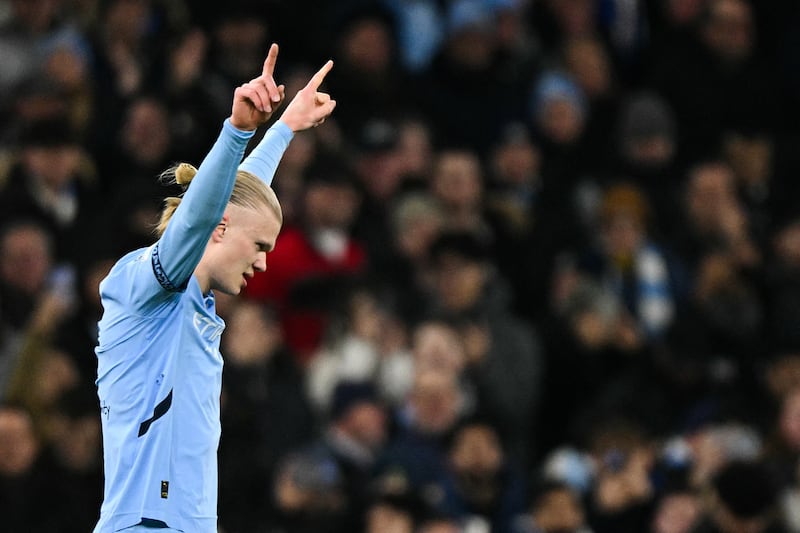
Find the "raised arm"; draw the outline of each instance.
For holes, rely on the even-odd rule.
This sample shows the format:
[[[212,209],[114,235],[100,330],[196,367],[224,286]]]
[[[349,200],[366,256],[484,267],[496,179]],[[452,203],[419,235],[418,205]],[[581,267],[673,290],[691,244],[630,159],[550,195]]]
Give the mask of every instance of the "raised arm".
[[[272,75],[278,52],[278,45],[272,44],[260,76],[237,88],[234,93],[231,115],[224,122],[220,135],[212,148],[202,162],[161,237],[153,249],[152,262],[153,270],[161,286],[168,290],[182,290],[202,257],[210,235],[222,218],[234,185],[238,166],[242,159],[247,144],[257,127],[267,122],[283,98],[283,87],[275,85]]]
[[[295,133],[321,124],[332,112],[336,104],[327,93],[320,92],[319,89],[327,74],[333,66],[333,61],[328,61],[309,81],[306,86],[297,93],[279,119],[266,133],[264,137],[248,156],[241,165],[240,169],[252,173],[270,185],[278,165],[284,153]]]

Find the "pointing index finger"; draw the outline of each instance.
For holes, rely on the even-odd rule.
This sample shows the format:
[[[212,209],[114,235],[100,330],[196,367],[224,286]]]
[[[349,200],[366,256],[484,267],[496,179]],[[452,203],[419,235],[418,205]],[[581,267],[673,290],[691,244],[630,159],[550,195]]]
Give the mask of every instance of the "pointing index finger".
[[[319,71],[314,74],[306,86],[316,90],[320,87],[324,80],[326,76],[333,66],[333,60],[328,60]]]
[[[278,52],[278,46],[275,42],[270,47],[267,58],[265,60],[262,73],[262,76],[267,77],[272,77],[277,60]]]

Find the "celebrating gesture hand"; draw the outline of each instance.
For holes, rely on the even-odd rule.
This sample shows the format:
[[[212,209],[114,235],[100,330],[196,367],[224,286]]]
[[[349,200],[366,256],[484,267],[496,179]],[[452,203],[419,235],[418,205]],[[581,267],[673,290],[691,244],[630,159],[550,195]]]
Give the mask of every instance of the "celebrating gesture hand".
[[[318,91],[328,73],[333,67],[333,61],[329,60],[320,70],[316,72],[305,86],[294,97],[280,119],[296,132],[321,125],[332,112],[336,105],[336,101],[332,99],[329,94]]]
[[[272,114],[283,101],[285,89],[284,85],[277,85],[273,77],[274,70],[278,53],[278,45],[273,43],[270,48],[260,76],[242,85],[235,90],[231,118],[232,125],[241,130],[253,130],[268,121]]]
[[[272,114],[283,102],[285,95],[285,86],[276,84],[273,75],[278,53],[278,44],[272,44],[260,76],[235,89],[231,121],[232,125],[243,130],[253,130],[268,121]],[[329,60],[320,70],[315,73],[304,88],[299,91],[289,104],[280,119],[295,132],[318,126],[331,114],[336,105],[336,101],[331,99],[330,94],[318,91],[326,76],[333,66],[333,61]]]

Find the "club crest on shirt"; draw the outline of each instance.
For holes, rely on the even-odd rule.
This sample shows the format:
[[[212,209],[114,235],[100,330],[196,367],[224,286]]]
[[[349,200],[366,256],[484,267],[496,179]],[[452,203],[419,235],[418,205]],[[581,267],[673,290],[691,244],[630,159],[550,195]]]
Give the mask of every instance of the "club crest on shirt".
[[[224,329],[224,326],[217,323],[207,316],[205,316],[199,312],[195,312],[193,319],[193,324],[198,333],[206,340],[210,342],[216,341],[221,335]]]

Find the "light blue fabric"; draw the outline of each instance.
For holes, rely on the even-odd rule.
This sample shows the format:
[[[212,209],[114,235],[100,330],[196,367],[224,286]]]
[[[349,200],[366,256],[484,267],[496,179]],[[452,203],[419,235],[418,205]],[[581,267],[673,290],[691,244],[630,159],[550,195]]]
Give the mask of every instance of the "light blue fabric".
[[[117,262],[99,286],[104,313],[99,323],[98,369],[97,382],[103,432],[105,487],[100,519],[94,531],[100,533],[128,530],[146,518],[162,521],[175,530],[208,533],[217,533],[217,451],[220,434],[219,407],[223,361],[218,347],[225,322],[216,316],[213,293],[204,295],[193,273],[203,254],[210,235],[222,217],[234,183],[236,171],[252,133],[237,130],[226,119],[218,140],[206,157],[161,238],[154,245],[127,254]]]
[[[279,120],[266,132],[263,139],[251,152],[240,165],[239,169],[255,175],[263,180],[267,185],[271,184],[281,158],[292,139],[294,134],[289,126]]]

